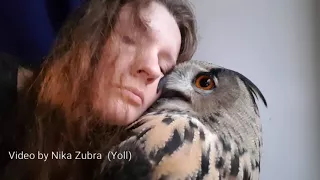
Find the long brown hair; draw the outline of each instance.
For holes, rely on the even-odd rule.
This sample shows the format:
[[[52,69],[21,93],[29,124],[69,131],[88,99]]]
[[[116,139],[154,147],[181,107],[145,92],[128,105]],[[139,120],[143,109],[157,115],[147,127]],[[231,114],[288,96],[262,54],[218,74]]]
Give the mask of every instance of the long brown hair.
[[[101,115],[100,109],[94,108],[93,101],[93,82],[99,82],[103,76],[96,76],[99,65],[101,65],[100,58],[107,39],[111,38],[113,29],[116,23],[120,10],[125,4],[130,3],[134,6],[133,16],[137,26],[144,27],[138,12],[151,2],[155,1],[164,5],[175,18],[179,27],[182,38],[180,53],[177,62],[179,63],[190,60],[196,50],[197,40],[195,18],[188,0],[91,0],[84,3],[69,19],[63,27],[51,52],[40,69],[27,83],[21,93],[18,115],[18,125],[15,141],[19,143],[13,148],[21,151],[37,153],[48,153],[60,151],[68,152],[81,151],[88,151],[92,152],[99,151],[121,141],[121,127],[113,127],[109,125],[99,124],[97,120]],[[91,177],[95,164],[93,160],[53,160],[49,159],[45,162],[41,160],[17,161],[11,164],[14,173],[8,173],[9,179],[13,178],[13,174],[18,174],[25,179],[86,179]],[[103,90],[105,94],[107,90]]]

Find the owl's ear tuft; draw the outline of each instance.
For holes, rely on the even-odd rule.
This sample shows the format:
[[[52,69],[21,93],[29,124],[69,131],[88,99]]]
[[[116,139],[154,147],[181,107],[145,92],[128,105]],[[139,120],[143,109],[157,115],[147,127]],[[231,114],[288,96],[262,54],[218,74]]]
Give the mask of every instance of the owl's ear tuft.
[[[266,107],[268,107],[267,102],[264,96],[260,90],[253,82],[243,75],[237,72],[234,72],[245,85],[247,88],[247,89],[249,92],[254,105],[255,105],[256,109],[257,107],[256,99],[260,98],[263,102]]]

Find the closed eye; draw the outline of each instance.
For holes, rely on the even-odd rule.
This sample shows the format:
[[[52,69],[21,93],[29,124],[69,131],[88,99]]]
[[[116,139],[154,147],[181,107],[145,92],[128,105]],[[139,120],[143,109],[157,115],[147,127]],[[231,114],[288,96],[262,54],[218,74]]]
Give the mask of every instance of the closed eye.
[[[171,72],[171,71],[176,64],[176,59],[175,61],[173,57],[169,52],[165,50],[161,50],[158,55],[159,63],[160,65],[161,63],[161,72],[165,75]]]
[[[160,69],[163,75],[165,75],[170,74],[173,70],[175,66],[176,65],[172,65],[166,64],[166,67],[164,64],[164,67],[160,67]]]

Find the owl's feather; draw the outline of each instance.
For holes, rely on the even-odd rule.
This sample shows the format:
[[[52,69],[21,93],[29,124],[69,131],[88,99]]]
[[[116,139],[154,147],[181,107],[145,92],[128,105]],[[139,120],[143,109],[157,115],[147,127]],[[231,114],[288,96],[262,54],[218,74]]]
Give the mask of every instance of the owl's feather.
[[[237,72],[202,61],[191,61],[179,65],[159,83],[162,94],[158,101],[139,119],[130,125],[128,129],[133,135],[113,150],[118,152],[126,150],[130,152],[132,157],[131,161],[120,160],[109,161],[107,157],[101,167],[100,179],[139,179],[144,180],[177,179],[246,180],[259,180],[262,142],[262,131],[256,97],[260,97],[267,107],[266,101],[259,89],[249,79]],[[197,88],[196,79],[201,76],[210,77],[215,86],[210,89]]]

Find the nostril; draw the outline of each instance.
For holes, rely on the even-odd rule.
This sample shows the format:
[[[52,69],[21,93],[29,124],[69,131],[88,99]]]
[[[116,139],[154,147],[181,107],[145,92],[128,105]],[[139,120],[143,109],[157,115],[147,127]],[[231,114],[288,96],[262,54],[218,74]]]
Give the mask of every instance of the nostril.
[[[138,73],[141,73],[142,71],[143,70],[138,70]]]
[[[156,79],[154,78],[147,78],[147,82],[150,83],[151,83]]]

